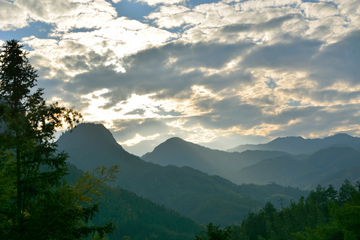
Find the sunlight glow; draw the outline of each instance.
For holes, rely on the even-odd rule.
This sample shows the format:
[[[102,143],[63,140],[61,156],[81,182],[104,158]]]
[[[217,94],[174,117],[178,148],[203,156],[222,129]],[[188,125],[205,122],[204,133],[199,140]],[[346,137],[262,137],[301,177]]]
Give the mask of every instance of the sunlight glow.
[[[144,137],[139,134],[136,134],[134,138],[127,140],[123,142],[118,142],[120,145],[133,146],[143,141],[149,140],[153,140],[159,137],[161,135],[159,134],[155,134],[150,136]]]

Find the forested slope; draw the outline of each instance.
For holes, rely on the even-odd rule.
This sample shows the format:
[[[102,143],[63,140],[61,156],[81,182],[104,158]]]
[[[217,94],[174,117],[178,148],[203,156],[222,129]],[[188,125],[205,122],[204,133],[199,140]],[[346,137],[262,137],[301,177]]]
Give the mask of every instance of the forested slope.
[[[117,227],[114,234],[110,235],[108,239],[123,239],[123,237],[128,236],[132,239],[136,240],[153,239],[163,239],[186,240],[194,239],[195,235],[199,233],[203,228],[192,220],[179,214],[179,213],[164,206],[154,203],[148,199],[140,197],[133,193],[118,187],[104,187],[101,192],[103,196],[98,199],[101,203],[99,208],[99,212],[92,221],[95,224],[103,224],[109,221],[113,221]],[[83,171],[78,169],[75,165],[69,164],[70,174],[65,178],[72,183],[83,174]]]

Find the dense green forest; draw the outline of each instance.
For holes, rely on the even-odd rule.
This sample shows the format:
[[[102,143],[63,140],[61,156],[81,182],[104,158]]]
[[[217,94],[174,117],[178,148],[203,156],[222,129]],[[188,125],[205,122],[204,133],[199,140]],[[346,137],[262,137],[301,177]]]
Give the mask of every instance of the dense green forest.
[[[297,203],[293,202],[287,207],[278,210],[269,202],[257,213],[249,213],[239,226],[229,226],[224,229],[220,228],[209,223],[206,230],[202,236],[197,236],[196,240],[213,240],[217,239],[226,240],[250,240],[254,239],[263,240],[263,239],[274,240],[292,239],[303,240],[307,239],[314,240],[351,240],[360,239],[360,183],[353,187],[349,181],[345,181],[341,188],[337,192],[331,184],[327,189],[319,185],[315,191],[311,191],[307,198],[300,198]]]
[[[162,205],[156,204],[149,200],[139,196],[129,191],[116,187],[111,187],[104,184],[100,191],[102,197],[96,198],[101,203],[99,207],[99,211],[91,222],[96,225],[101,225],[112,220],[117,227],[114,233],[106,237],[109,239],[122,239],[127,235],[131,240],[158,239],[189,240],[193,238],[205,228],[199,225],[189,218],[182,216],[177,212],[167,208]],[[66,176],[66,180],[73,184],[85,173],[72,164],[68,164],[70,174]]]

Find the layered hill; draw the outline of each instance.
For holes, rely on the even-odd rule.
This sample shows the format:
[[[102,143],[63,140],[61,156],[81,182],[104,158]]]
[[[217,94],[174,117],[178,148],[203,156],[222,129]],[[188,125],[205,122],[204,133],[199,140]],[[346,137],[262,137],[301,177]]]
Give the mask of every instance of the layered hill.
[[[225,226],[241,222],[244,215],[251,211],[256,211],[268,200],[272,200],[277,205],[276,199],[279,194],[295,201],[302,195],[307,195],[307,193],[296,189],[270,185],[260,186],[250,185],[246,189],[218,176],[212,176],[189,167],[168,166],[164,167],[153,163],[146,162],[135,156],[128,153],[118,144],[107,129],[98,124],[81,124],[71,132],[66,132],[57,142],[60,150],[67,151],[70,157],[69,162],[84,170],[89,170],[100,165],[109,166],[115,164],[121,165],[121,172],[117,178],[116,185],[149,199],[156,203],[161,204],[195,220],[200,223],[207,223],[211,222]]]
[[[146,154],[141,157],[143,160],[165,166],[172,165],[180,167],[187,166],[200,170],[206,173],[219,175],[226,178],[230,178],[234,172],[239,170],[244,167],[255,164],[267,158],[272,158],[282,156],[289,156],[290,154],[278,151],[260,151],[262,150],[253,151],[249,150],[241,153],[235,152],[231,153],[229,152],[210,149],[184,140],[180,138],[175,137],[167,140],[159,145],[151,152]]]
[[[248,150],[262,150],[283,151],[292,154],[311,154],[324,148],[335,147],[350,147],[355,149],[359,149],[360,143],[360,138],[351,136],[345,133],[342,133],[321,139],[305,139],[301,137],[280,137],[273,140],[268,143],[264,144],[252,144],[240,145],[234,148],[227,150],[229,152],[242,152]]]
[[[352,166],[345,169],[339,171],[326,177],[325,177],[319,181],[312,184],[307,187],[307,189],[311,190],[315,190],[316,188],[319,184],[322,186],[327,187],[331,184],[332,185],[337,189],[339,189],[342,185],[344,183],[344,179],[346,179],[350,181],[353,186],[355,186],[360,180],[360,165],[355,165],[357,166]]]
[[[262,184],[270,182],[275,182],[281,185],[288,185],[303,188],[308,188],[313,185],[322,182],[322,180],[334,174],[337,176],[338,185],[340,186],[347,177],[343,174],[339,174],[339,171],[343,171],[350,167],[360,165],[360,153],[349,147],[330,147],[332,148],[323,149],[311,155],[302,161],[289,156],[278,157],[264,160],[256,164],[241,169],[236,175],[233,180],[237,183],[250,183]]]

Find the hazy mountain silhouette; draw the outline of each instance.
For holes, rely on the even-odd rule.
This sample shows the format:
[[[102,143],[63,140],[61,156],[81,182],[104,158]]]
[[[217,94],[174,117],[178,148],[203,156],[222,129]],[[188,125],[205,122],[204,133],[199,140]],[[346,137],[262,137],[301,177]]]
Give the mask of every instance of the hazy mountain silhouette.
[[[350,147],[358,149],[360,145],[360,138],[350,136],[344,133],[340,133],[335,135],[321,139],[305,139],[301,137],[280,137],[273,140],[268,143],[264,144],[257,144],[259,145],[252,144],[240,145],[234,148],[227,150],[229,152],[242,152],[246,150],[271,150],[282,151],[293,154],[311,154],[321,149],[326,148],[333,146]]]
[[[118,164],[121,166],[121,171],[115,183],[119,186],[149,199],[157,203],[162,204],[176,211],[201,223],[213,222],[215,224],[230,225],[236,222],[240,223],[244,215],[251,211],[255,211],[265,203],[266,199],[273,200],[275,205],[277,201],[273,196],[280,194],[296,201],[302,195],[306,195],[307,193],[294,188],[287,188],[279,186],[275,188],[273,185],[259,186],[253,186],[246,188],[237,185],[223,178],[216,176],[212,176],[189,167],[183,167],[169,166],[165,167],[155,164],[146,162],[135,156],[128,153],[119,145],[116,142],[108,130],[99,124],[85,123],[87,124],[81,124],[71,132],[66,132],[58,141],[59,149],[64,150],[70,154],[69,162],[84,170],[89,170],[96,166]]]
[[[299,171],[296,177],[294,177],[290,183],[290,185],[305,188],[314,183],[319,181],[324,178],[339,171],[347,168],[353,166],[360,165],[360,152],[356,151],[349,147],[333,147],[329,148],[320,150],[307,158],[304,162],[304,166]]]
[[[345,169],[339,171],[326,177],[325,177],[319,181],[314,183],[307,187],[307,189],[312,190],[316,189],[316,188],[319,184],[322,186],[327,187],[331,184],[332,185],[337,189],[339,189],[342,185],[346,179],[350,181],[354,187],[359,180],[360,182],[360,165],[355,165],[357,166],[352,166]]]
[[[141,161],[136,157],[125,151],[116,141],[110,132],[101,124],[85,123],[79,125],[71,132],[66,132],[59,138],[57,142],[59,150],[65,150],[71,156],[70,161],[72,163],[82,170],[91,170],[99,165],[110,166],[116,164],[121,165],[123,168],[129,164],[140,163]],[[89,148],[86,150],[83,148]]]
[[[231,153],[223,151],[215,150],[208,148],[189,142],[177,137],[175,137],[167,140],[156,147],[153,151],[140,157],[146,161],[162,165],[163,166],[172,165],[181,167],[184,166],[188,166],[210,174],[216,174],[225,178],[229,178],[237,171],[244,167],[255,164],[264,159],[281,156],[288,156],[288,153],[277,151],[247,151],[240,153],[237,152]]]
[[[274,182],[285,186],[289,185],[290,181],[297,172],[300,166],[301,168],[303,163],[299,160],[289,156],[282,156],[263,160],[258,163],[241,169],[232,179],[236,183],[240,184],[242,183],[246,183],[265,184],[270,182]]]
[[[303,161],[301,161],[293,157],[287,156],[278,157],[264,160],[254,165],[243,168],[237,173],[233,180],[237,183],[251,183],[262,184],[270,182],[275,182],[281,185],[288,185],[303,188],[305,188],[313,184],[318,182],[322,179],[341,170],[345,169],[351,166],[355,166],[360,164],[360,153],[349,147],[330,147],[332,148],[323,149],[311,155]]]

